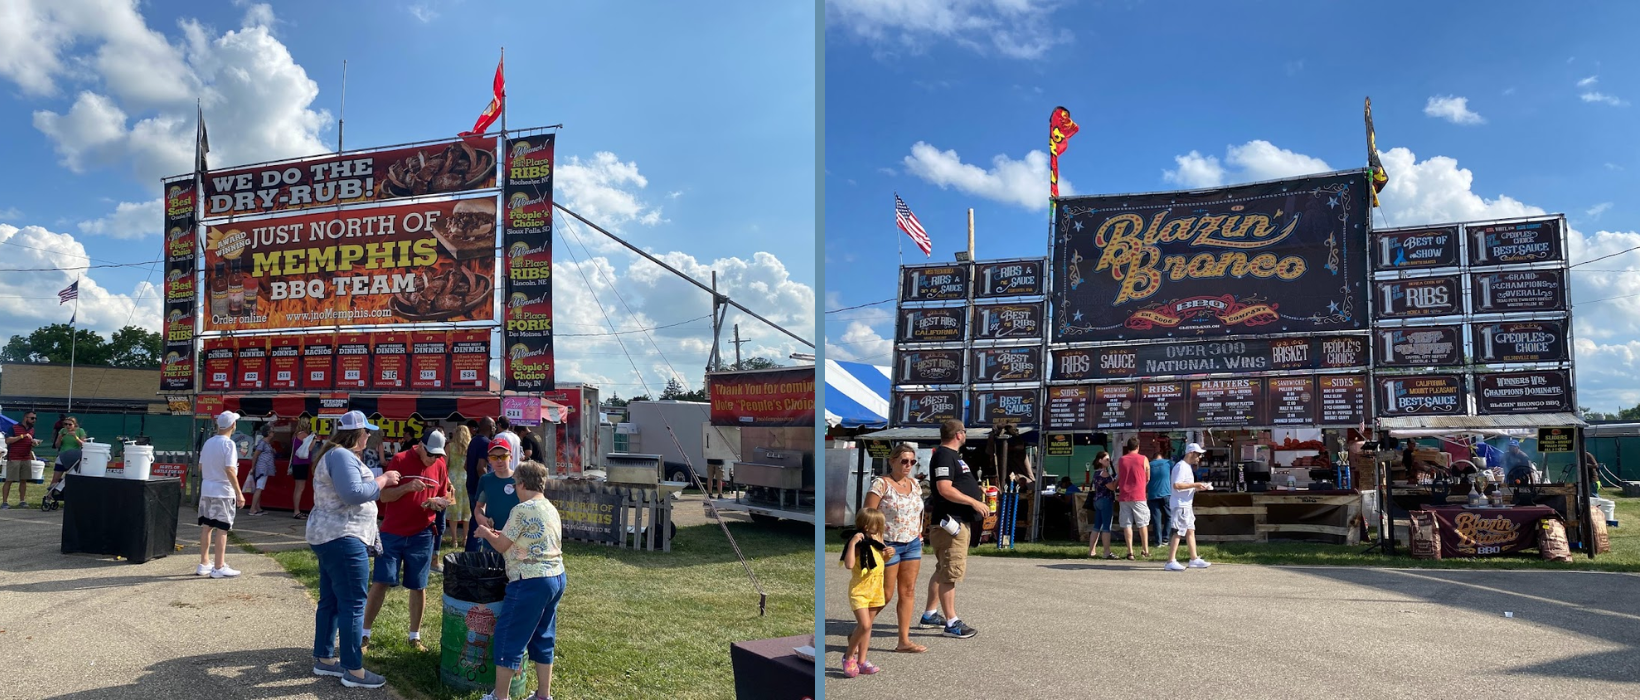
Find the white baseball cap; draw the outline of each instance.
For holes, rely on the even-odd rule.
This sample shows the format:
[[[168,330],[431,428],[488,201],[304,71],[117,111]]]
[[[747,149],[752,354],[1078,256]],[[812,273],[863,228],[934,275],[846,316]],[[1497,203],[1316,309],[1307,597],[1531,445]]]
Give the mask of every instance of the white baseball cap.
[[[423,448],[428,454],[437,455],[444,455],[446,439],[443,433],[435,430],[424,437],[422,443]]]
[[[1198,453],[1205,454],[1206,450],[1198,443],[1190,443],[1186,445],[1184,452],[1187,454]]]
[[[241,417],[240,415],[231,411],[224,411],[215,417],[216,426],[220,429],[228,429],[234,427]]]
[[[369,423],[366,417],[361,411],[353,410],[342,415],[338,420],[337,430],[352,430],[361,428],[365,428],[374,431],[380,429],[376,425]]]

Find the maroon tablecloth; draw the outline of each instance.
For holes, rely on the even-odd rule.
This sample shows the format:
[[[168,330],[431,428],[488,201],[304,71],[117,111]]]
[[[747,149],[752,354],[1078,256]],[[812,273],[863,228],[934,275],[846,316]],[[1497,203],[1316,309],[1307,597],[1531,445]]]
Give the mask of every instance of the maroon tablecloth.
[[[814,697],[815,679],[815,662],[794,654],[793,649],[811,644],[810,634],[780,638],[745,641],[731,644],[731,661],[735,679],[736,697],[741,700],[809,700]]]
[[[1537,547],[1537,524],[1543,518],[1559,518],[1555,510],[1546,506],[1516,506],[1473,508],[1461,505],[1447,506],[1426,506],[1422,509],[1432,513],[1438,522],[1443,558],[1489,556],[1511,553]]]

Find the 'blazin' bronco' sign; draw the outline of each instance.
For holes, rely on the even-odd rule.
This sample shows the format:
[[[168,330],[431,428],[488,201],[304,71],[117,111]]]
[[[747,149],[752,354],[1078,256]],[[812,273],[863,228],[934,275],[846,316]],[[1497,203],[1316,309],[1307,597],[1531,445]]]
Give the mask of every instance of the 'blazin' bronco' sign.
[[[1057,211],[1052,256],[1053,341],[1060,342],[1094,340],[1353,330],[1367,327],[1365,289],[1367,203],[1365,173],[1354,171],[1211,190],[1130,195],[1061,198]]]

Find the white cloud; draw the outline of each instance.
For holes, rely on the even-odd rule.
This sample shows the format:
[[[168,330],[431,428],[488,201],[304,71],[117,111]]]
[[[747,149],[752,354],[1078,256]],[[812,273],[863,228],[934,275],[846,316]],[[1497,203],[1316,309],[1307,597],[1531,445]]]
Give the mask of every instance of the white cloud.
[[[1586,215],[1592,218],[1598,218],[1599,216],[1613,207],[1613,202],[1602,202],[1592,207],[1585,211]]]
[[[425,24],[430,22],[438,17],[439,13],[433,10],[427,4],[413,4],[407,8],[409,13],[417,20]]]
[[[879,54],[893,54],[897,49],[919,54],[937,41],[949,41],[984,55],[995,54],[1010,58],[1031,60],[1043,58],[1053,47],[1074,40],[1071,31],[1057,26],[1052,16],[1060,3],[1055,0],[826,0],[826,18],[828,25],[838,25],[878,48]]]
[[[1510,87],[1503,90],[1502,94],[1505,96],[1509,96],[1515,94],[1517,90],[1515,87]]]
[[[1609,162],[1605,162],[1604,166],[1607,170],[1616,171],[1621,171],[1625,168],[1617,164]]]
[[[834,342],[828,338],[826,346],[827,359],[862,362],[877,365],[889,365],[892,361],[893,344],[890,340],[881,336],[869,323],[862,321],[851,321],[838,340]]]
[[[67,322],[73,310],[57,303],[55,293],[80,278],[77,324],[108,335],[126,324],[152,329],[160,328],[161,312],[160,291],[155,283],[138,282],[129,294],[116,293],[98,283],[98,270],[84,268],[88,263],[85,247],[70,234],[53,232],[38,226],[18,227],[0,223],[0,246],[10,269],[48,269],[40,272],[12,272],[0,277],[0,302],[8,311],[0,316],[0,338],[28,333],[43,325]],[[158,280],[161,275],[156,271],[151,279]]]
[[[1609,95],[1596,91],[1582,93],[1580,97],[1583,101],[1589,103],[1602,103],[1619,107],[1628,105],[1629,103],[1612,95]]]
[[[1447,96],[1433,96],[1429,98],[1423,112],[1428,116],[1445,119],[1455,124],[1464,125],[1476,125],[1485,123],[1485,119],[1478,114],[1470,110],[1467,105],[1467,97]]]
[[[5,221],[16,220],[22,218],[22,212],[15,207],[9,207],[5,208],[0,208],[0,221]]]
[[[1048,204],[1049,160],[1045,151],[1032,150],[1019,161],[1000,154],[993,157],[990,170],[963,162],[955,150],[941,150],[925,142],[919,141],[911,147],[911,154],[902,159],[907,172],[944,189],[953,188],[965,193],[1032,210],[1044,210]],[[1076,192],[1062,172],[1060,182],[1061,195],[1070,195]]]
[[[560,162],[555,177],[556,194],[566,206],[605,228],[616,227],[629,223],[653,226],[664,222],[661,208],[648,205],[639,199],[638,192],[649,185],[635,162],[623,162],[613,153],[601,151],[586,160],[572,156]]]
[[[1228,146],[1223,164],[1214,156],[1205,156],[1193,150],[1187,154],[1175,157],[1176,168],[1162,171],[1164,181],[1188,188],[1204,188],[1236,183],[1260,181],[1330,171],[1327,163],[1319,159],[1280,148],[1265,140],[1253,140],[1239,146]]]
[[[1577,81],[1576,85],[1579,87],[1588,87],[1598,83],[1598,76],[1590,76]]]
[[[1503,194],[1489,200],[1472,191],[1474,176],[1470,170],[1458,167],[1458,160],[1444,156],[1435,156],[1419,162],[1409,149],[1397,147],[1380,153],[1380,157],[1389,176],[1389,183],[1379,197],[1383,208],[1374,215],[1383,217],[1380,226],[1406,226],[1430,223],[1443,223],[1538,215],[1546,213],[1542,208],[1525,204]]]
[[[242,0],[236,0],[235,5],[245,7],[246,11],[241,24],[246,27],[261,26],[272,27],[276,22],[274,14],[270,5],[263,3],[249,3]]]
[[[141,203],[123,202],[118,204],[114,212],[102,218],[80,222],[77,227],[84,233],[103,235],[120,239],[139,239],[158,235],[164,218],[163,199],[156,199]]]

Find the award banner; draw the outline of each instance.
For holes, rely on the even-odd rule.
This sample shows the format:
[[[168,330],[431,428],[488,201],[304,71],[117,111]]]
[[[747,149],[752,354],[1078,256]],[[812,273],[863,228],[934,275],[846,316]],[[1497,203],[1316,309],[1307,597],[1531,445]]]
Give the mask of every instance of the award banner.
[[[1040,342],[1044,308],[1040,303],[1032,304],[1014,304],[976,305],[972,307],[972,340],[1032,340]]]
[[[972,350],[972,370],[970,382],[975,383],[1028,382],[1039,381],[1042,377],[1041,348],[1036,346],[1010,347],[978,348]]]
[[[1471,275],[1472,310],[1474,314],[1520,312],[1557,311],[1566,309],[1567,294],[1563,273],[1558,270],[1528,270],[1526,271],[1475,273]]]
[[[1415,318],[1463,314],[1463,304],[1460,278],[1454,275],[1379,281],[1374,284],[1377,290],[1375,317],[1383,319]]]
[[[1359,330],[1366,328],[1367,216],[1371,195],[1364,170],[1208,190],[1146,194],[1059,198],[1055,216],[1052,254],[1053,342]]]
[[[1561,244],[1561,223],[1559,217],[1550,219],[1479,225],[1466,225],[1469,242],[1469,261],[1471,267],[1493,266],[1558,261],[1564,259]]]
[[[1384,367],[1418,367],[1463,365],[1463,340],[1460,326],[1452,325],[1385,328],[1374,333],[1376,365]]]
[[[968,279],[969,269],[966,264],[953,265],[901,267],[901,302],[943,301],[964,300],[968,299]]]
[[[538,392],[555,390],[555,366],[553,341],[552,248],[553,183],[555,164],[555,135],[546,134],[508,139],[505,150],[507,179],[503,188],[505,230],[503,237],[507,275],[504,299],[504,321],[502,337],[502,377],[504,390]]]
[[[1567,322],[1563,320],[1503,322],[1477,323],[1472,326],[1474,355],[1476,363],[1509,362],[1558,362],[1570,359],[1568,348]]]
[[[1044,271],[1045,259],[1016,261],[981,262],[975,264],[975,299],[981,299],[1042,295],[1045,289]]]
[[[1569,412],[1573,410],[1571,398],[1571,378],[1569,370],[1476,373],[1476,395],[1478,412],[1483,415],[1498,414],[1524,414]]]
[[[1381,402],[1378,406],[1378,414],[1385,416],[1443,415],[1463,415],[1467,413],[1467,404],[1464,379],[1461,375],[1407,375],[1403,376],[1378,376],[1377,381]]]
[[[1019,425],[1037,425],[1040,390],[1035,388],[1028,389],[976,389],[970,393],[972,398],[968,425],[979,427],[990,427],[1004,421]]]
[[[891,411],[890,420],[892,427],[938,427],[943,421],[953,419],[962,421],[963,400],[961,391],[892,391],[890,407]]]
[[[963,307],[946,307],[942,308],[907,308],[899,310],[896,339],[902,343],[922,343],[961,342],[964,338],[967,310]]]
[[[160,391],[193,391],[195,387],[195,319],[198,295],[196,265],[198,261],[196,191],[194,178],[189,177],[164,183],[165,230],[164,329],[163,357],[160,384]]]
[[[895,369],[895,382],[902,384],[919,384],[926,385],[963,383],[963,351],[959,349],[920,349],[918,350],[896,350]]]
[[[1373,259],[1375,270],[1398,270],[1457,266],[1459,262],[1459,231],[1456,225],[1449,226],[1378,230],[1373,231]]]

